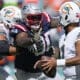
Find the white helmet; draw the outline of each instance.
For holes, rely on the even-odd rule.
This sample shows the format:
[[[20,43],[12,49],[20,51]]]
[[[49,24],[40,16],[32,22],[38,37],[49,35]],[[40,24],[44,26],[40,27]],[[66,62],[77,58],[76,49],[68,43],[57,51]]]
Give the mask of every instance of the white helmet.
[[[14,6],[8,6],[1,9],[1,15],[3,23],[4,23],[10,27],[12,27],[10,26],[16,23],[20,20],[22,19],[21,12],[21,11],[18,7]]]
[[[0,23],[2,23],[1,11],[0,14]]]
[[[24,5],[22,9],[22,14],[23,18],[30,26],[30,28],[34,29],[38,29],[40,27],[40,23],[42,19],[42,10],[39,6],[38,4],[33,3],[29,3],[25,5]]]
[[[60,22],[64,27],[71,23],[78,23],[80,18],[79,14],[80,16],[80,11],[79,7],[76,3],[72,2],[65,2],[65,4],[64,2],[60,8],[59,13],[60,11],[60,18],[61,18]]]
[[[73,0],[79,7],[80,9],[80,0]]]

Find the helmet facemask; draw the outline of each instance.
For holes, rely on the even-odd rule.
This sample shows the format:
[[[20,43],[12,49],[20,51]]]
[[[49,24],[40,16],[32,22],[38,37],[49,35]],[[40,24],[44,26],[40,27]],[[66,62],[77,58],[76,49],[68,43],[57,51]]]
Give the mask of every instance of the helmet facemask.
[[[42,19],[42,11],[41,7],[37,4],[33,3],[28,3],[28,4],[23,6],[22,10],[22,14],[23,18],[27,23],[29,27],[30,28],[32,29],[30,30],[38,30],[40,27]]]
[[[40,27],[42,19],[42,14],[30,14],[28,15],[27,15],[25,20],[27,21],[29,26],[31,29],[31,30],[35,30],[35,31],[40,29]]]

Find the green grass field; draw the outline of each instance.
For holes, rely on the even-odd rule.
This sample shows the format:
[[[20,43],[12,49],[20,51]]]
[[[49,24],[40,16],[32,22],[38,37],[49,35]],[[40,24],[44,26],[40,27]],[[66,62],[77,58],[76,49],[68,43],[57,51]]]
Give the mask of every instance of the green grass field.
[[[17,3],[8,3],[3,5],[5,6],[3,7],[11,5],[11,6],[14,5],[12,6],[17,6]]]

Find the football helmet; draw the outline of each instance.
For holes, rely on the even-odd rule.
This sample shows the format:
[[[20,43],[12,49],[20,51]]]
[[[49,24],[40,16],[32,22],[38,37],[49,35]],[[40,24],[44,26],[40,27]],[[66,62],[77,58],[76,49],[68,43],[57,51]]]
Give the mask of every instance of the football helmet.
[[[23,18],[28,24],[31,29],[36,30],[40,28],[40,26],[42,18],[42,9],[37,5],[39,4],[29,3],[25,5],[24,5],[22,9],[22,16]]]
[[[1,15],[2,19],[1,17],[3,23],[7,25],[8,27],[12,27],[12,25],[16,23],[20,20],[22,19],[21,11],[18,7],[14,6],[8,6],[1,9]]]
[[[67,2],[63,3],[59,10],[60,14],[60,22],[64,27],[71,23],[78,23],[80,18],[79,14],[80,16],[80,11],[79,7],[76,3],[72,2]]]

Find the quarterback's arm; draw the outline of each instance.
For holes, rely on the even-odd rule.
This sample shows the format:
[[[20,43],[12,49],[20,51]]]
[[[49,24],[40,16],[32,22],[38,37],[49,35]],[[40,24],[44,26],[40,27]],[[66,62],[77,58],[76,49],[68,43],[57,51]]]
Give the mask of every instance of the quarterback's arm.
[[[80,63],[80,39],[77,39],[75,43],[75,47],[76,53],[75,51],[76,55],[75,53],[76,56],[68,59],[60,59],[54,60],[54,67],[57,66],[72,66],[79,65]],[[53,57],[53,59],[54,59],[54,58]]]
[[[74,45],[75,47],[75,57],[70,58],[68,59],[64,59],[58,60],[56,61],[58,66],[60,65],[67,66],[72,66],[79,65],[80,63],[80,33],[77,37],[77,38]]]
[[[66,65],[69,66],[76,65],[80,64],[80,40],[78,39],[75,44],[76,52],[76,56],[72,58],[66,60]]]
[[[76,52],[76,56],[72,58],[66,59],[56,59],[53,57],[52,57],[49,59],[43,60],[40,62],[45,63],[41,66],[45,68],[42,69],[46,70],[46,68],[49,72],[53,67],[59,66],[58,67],[71,66],[79,65],[80,63],[80,40],[78,40],[78,42],[77,40],[75,44]]]

